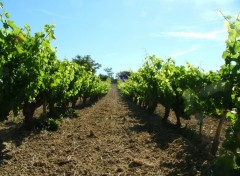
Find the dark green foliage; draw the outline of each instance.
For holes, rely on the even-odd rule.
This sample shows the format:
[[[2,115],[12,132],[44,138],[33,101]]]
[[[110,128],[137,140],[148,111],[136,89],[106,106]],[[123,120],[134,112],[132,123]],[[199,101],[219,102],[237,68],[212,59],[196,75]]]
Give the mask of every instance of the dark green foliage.
[[[76,57],[71,60],[81,66],[84,66],[86,71],[90,71],[91,72],[96,73],[97,69],[99,69],[101,66],[101,64],[97,63],[92,59],[90,55],[83,56],[77,55],[78,56],[74,56]]]
[[[114,74],[111,67],[107,68],[104,69],[104,70],[106,73],[108,77],[108,78],[113,79],[113,74]]]
[[[55,118],[57,117],[52,118],[48,117],[49,118],[43,118],[37,121],[36,124],[36,129],[39,131],[45,131],[43,130],[52,131],[57,131],[61,125],[62,123],[62,118]]]
[[[125,80],[130,76],[131,72],[129,71],[122,71],[118,73],[117,72],[116,77],[118,79]]]

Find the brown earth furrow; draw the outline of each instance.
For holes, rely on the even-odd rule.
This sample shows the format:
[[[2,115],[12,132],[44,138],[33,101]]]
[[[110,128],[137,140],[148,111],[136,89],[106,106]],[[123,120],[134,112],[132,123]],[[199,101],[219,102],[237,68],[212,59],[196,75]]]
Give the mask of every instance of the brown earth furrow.
[[[159,116],[148,114],[131,103],[123,100],[119,95],[116,85],[112,85],[112,87],[108,94],[91,106],[78,110],[79,117],[70,119],[65,119],[63,124],[59,130],[55,132],[46,132],[39,134],[30,134],[21,129],[18,137],[15,137],[17,128],[8,128],[1,125],[0,137],[5,139],[5,144],[8,145],[9,150],[1,153],[0,175],[99,175],[198,175],[204,175],[208,172],[209,162],[212,159],[204,149],[200,150],[188,135],[195,132],[189,130],[189,134],[182,130],[177,130],[171,126],[162,123]],[[8,135],[3,137],[6,133]]]

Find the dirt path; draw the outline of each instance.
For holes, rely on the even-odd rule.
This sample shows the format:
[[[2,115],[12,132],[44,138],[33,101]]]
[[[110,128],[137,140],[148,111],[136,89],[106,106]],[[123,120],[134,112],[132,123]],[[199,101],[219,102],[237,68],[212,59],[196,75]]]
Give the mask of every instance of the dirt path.
[[[120,97],[115,85],[113,85],[109,93],[95,104],[89,107],[79,110],[79,118],[65,119],[61,128],[56,132],[46,132],[39,134],[29,134],[17,125],[11,125],[7,128],[2,125],[0,132],[0,139],[4,140],[5,149],[3,149],[0,158],[0,175],[77,175],[179,175],[205,175],[208,170],[210,157],[206,149],[208,145],[199,143],[202,149],[201,151],[197,146],[193,131],[187,129],[177,130],[170,125],[163,124],[158,116],[154,115],[151,116],[130,103],[123,101]]]

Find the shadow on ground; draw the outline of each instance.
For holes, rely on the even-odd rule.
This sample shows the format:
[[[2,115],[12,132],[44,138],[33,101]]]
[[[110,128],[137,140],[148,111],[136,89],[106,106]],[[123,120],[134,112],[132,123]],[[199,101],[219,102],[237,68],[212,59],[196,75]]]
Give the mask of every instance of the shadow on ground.
[[[133,118],[138,119],[140,122],[129,129],[138,133],[142,132],[146,132],[150,134],[152,142],[156,143],[159,148],[166,151],[170,152],[175,157],[175,161],[161,161],[161,167],[170,169],[173,171],[168,175],[176,175],[180,174],[193,175],[198,175],[198,172],[204,175],[212,174],[211,165],[214,158],[210,153],[211,141],[210,137],[203,135],[200,137],[198,133],[194,130],[187,127],[183,128],[179,128],[170,122],[164,122],[159,114],[150,114],[134,103],[124,98],[122,98],[128,108],[131,112],[130,116]]]
[[[4,160],[8,160],[12,158],[11,152],[10,150],[11,146],[9,145],[13,144],[17,147],[21,145],[24,140],[25,139],[30,136],[33,132],[32,132],[25,130],[22,124],[22,123],[7,122],[3,123],[5,124],[6,128],[0,130],[0,165]]]

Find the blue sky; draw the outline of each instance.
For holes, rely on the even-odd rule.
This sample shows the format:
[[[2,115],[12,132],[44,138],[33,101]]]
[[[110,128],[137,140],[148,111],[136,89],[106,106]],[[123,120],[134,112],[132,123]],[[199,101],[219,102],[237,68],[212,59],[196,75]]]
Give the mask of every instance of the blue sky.
[[[240,0],[40,0],[2,0],[6,10],[11,14],[11,19],[15,21],[20,27],[26,24],[30,25],[32,32],[42,31],[45,24],[56,24],[55,33],[56,39],[53,43],[53,46],[57,46],[57,54],[59,59],[67,58],[70,60],[77,55],[91,55],[92,59],[101,64],[102,68],[98,73],[102,72],[103,68],[112,67],[114,73],[130,69],[135,71],[141,66],[146,56],[155,54],[157,57],[164,58],[173,57],[178,65],[183,65],[187,61],[206,70],[217,70],[223,63],[221,56],[225,46],[225,41],[227,34],[224,25],[224,19],[216,11],[221,10],[224,14],[233,16],[240,12]]]

